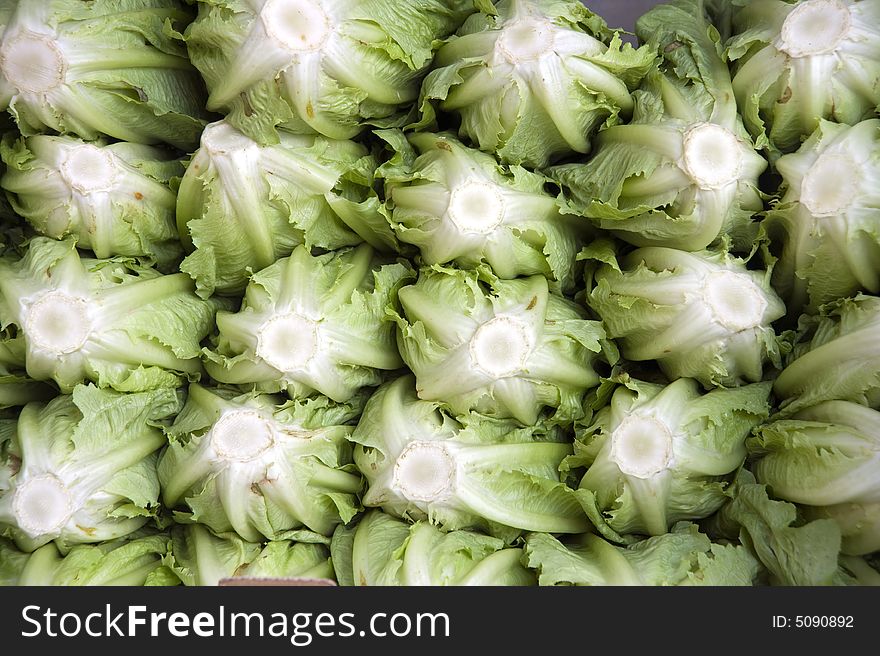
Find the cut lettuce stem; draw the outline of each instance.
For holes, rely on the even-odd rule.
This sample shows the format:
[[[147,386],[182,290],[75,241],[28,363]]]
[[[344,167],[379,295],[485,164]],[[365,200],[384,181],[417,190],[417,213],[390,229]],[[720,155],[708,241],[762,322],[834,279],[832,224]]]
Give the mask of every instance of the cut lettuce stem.
[[[843,39],[847,36],[852,22],[850,12],[846,4],[838,0],[807,0],[792,9],[782,24],[778,49],[794,58],[830,53],[837,49]]]
[[[68,521],[74,510],[74,502],[70,490],[52,473],[31,478],[16,489],[13,499],[13,511],[18,527],[32,537],[58,532]]]
[[[54,90],[63,84],[68,65],[67,60],[52,37],[27,30],[23,30],[13,36],[4,39],[0,68],[5,78],[14,86],[23,91],[33,93],[46,93]]]

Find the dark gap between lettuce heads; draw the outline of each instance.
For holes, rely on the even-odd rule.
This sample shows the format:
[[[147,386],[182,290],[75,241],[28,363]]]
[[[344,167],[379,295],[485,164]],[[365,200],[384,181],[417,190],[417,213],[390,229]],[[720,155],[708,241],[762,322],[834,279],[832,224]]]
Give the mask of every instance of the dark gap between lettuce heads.
[[[654,1],[650,0],[583,0],[583,4],[606,20],[610,28],[619,28],[634,33],[636,19],[655,5],[662,4],[659,0]],[[622,35],[623,40],[636,45],[636,39],[633,34]]]

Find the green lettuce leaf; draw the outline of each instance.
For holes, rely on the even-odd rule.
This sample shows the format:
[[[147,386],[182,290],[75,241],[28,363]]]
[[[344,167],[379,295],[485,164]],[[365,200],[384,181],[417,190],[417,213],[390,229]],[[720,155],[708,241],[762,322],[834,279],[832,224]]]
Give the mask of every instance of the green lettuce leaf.
[[[755,462],[751,468],[760,483],[767,485],[777,498],[810,507],[804,511],[808,516],[836,519],[843,535],[843,552],[856,555],[869,554],[880,549],[880,412],[848,401],[827,401],[795,413],[790,418],[778,420],[760,427],[747,444]]]
[[[94,544],[73,546],[67,553],[62,554],[54,543],[46,544],[32,553],[25,564],[15,585],[22,586],[143,586],[154,572],[162,566],[162,560],[169,548],[170,539],[168,535],[156,534],[128,539],[117,539]]]
[[[784,193],[781,199],[768,213],[762,227],[770,237],[772,249],[780,254],[773,270],[773,285],[786,300],[791,315],[804,310],[814,313],[823,305],[862,291],[880,292],[880,194],[877,182],[880,178],[880,119],[870,119],[852,126],[821,120],[817,129],[796,152],[782,156],[776,162],[776,167],[782,176]]]
[[[458,415],[472,410],[499,417],[513,417],[526,425],[534,423],[544,407],[553,408],[561,422],[581,417],[584,393],[599,383],[598,365],[603,349],[607,360],[615,357],[600,323],[589,319],[581,306],[550,291],[547,280],[541,275],[502,281],[487,270],[466,271],[436,266],[422,269],[416,283],[399,290],[402,312],[393,314],[398,324],[398,340],[401,356],[415,375],[419,398],[439,402]]]
[[[770,585],[797,586],[810,586],[831,585],[840,582],[838,557],[841,549],[841,533],[835,522],[829,519],[819,519],[806,523],[793,504],[771,499],[765,486],[756,483],[753,475],[742,469],[730,491],[731,501],[722,508],[714,519],[713,531],[739,540],[754,553],[768,571]]]
[[[11,537],[22,550],[32,551],[54,540],[62,548],[81,543],[96,543],[128,535],[144,525],[158,510],[159,484],[156,471],[157,453],[167,443],[159,424],[180,410],[180,398],[172,389],[126,394],[90,386],[77,386],[71,395],[60,396],[45,404],[31,403],[22,409],[13,433],[0,444],[0,508],[0,534]]]
[[[757,229],[751,216],[764,208],[758,180],[768,163],[757,153],[736,111],[729,72],[721,56],[720,36],[705,16],[702,0],[680,0],[655,7],[639,19],[636,29],[641,39],[660,51],[662,60],[635,93],[632,121],[605,129],[596,136],[596,152],[587,162],[566,164],[551,169],[548,174],[562,186],[562,200],[570,212],[591,218],[598,226],[637,246],[658,246],[695,251],[728,241],[739,251],[750,251]]]
[[[261,146],[225,121],[210,124],[202,134],[200,147],[193,156],[180,183],[177,208],[177,224],[184,242],[192,251],[180,267],[194,279],[202,296],[214,293],[237,294],[243,291],[252,273],[263,269],[300,246],[332,250],[365,242],[385,251],[394,251],[397,243],[372,184],[376,162],[365,147],[352,141],[335,140],[317,136],[304,136],[281,131],[274,145]]]
[[[762,568],[757,559],[744,547],[725,543],[714,543],[693,524],[681,522],[670,531],[623,547],[616,546],[595,535],[588,534],[576,539],[573,544],[567,545],[548,534],[537,533],[526,535],[525,546],[526,562],[529,567],[537,570],[539,585],[620,586],[750,586],[758,583]]]
[[[183,165],[167,151],[154,147],[129,143],[84,142],[74,137],[39,135],[27,138],[6,134],[0,146],[0,154],[6,166],[0,184],[6,192],[15,211],[30,222],[39,233],[58,239],[73,235],[79,247],[91,250],[99,258],[118,256],[149,256],[165,270],[175,267],[181,252],[175,221],[176,193],[170,181],[183,173]]]
[[[781,367],[782,345],[771,324],[785,314],[785,306],[770,284],[770,271],[747,269],[745,261],[728,254],[708,251],[693,253],[658,247],[641,247],[614,261],[607,258],[609,254],[593,247],[584,257],[601,256],[588,287],[587,303],[602,319],[608,337],[617,340],[623,357],[637,362],[655,360],[671,380],[682,377],[695,378],[708,388],[721,385],[732,386],[747,382],[760,382],[764,376],[764,364]]]
[[[186,586],[215,586],[225,579],[333,579],[328,547],[318,542],[299,542],[292,540],[270,541],[264,545],[248,542],[234,534],[216,534],[199,524],[179,526],[172,529],[171,549],[165,560],[165,567]]]
[[[0,17],[0,108],[9,110],[25,136],[50,131],[74,134],[91,141],[103,134],[124,141],[145,144],[165,142],[183,150],[193,150],[206,121],[204,84],[192,66],[179,33],[191,19],[191,13],[176,0],[19,0]]]
[[[519,166],[502,167],[493,156],[467,147],[450,134],[414,133],[406,140],[400,132],[385,131],[378,134],[396,150],[393,159],[381,167],[378,173],[385,181],[386,197],[390,200],[392,225],[400,240],[418,246],[422,263],[428,265],[454,263],[463,268],[475,268],[485,261],[500,278],[508,279],[538,274],[546,276],[554,288],[567,292],[575,291],[579,269],[575,255],[585,242],[589,228],[587,223],[561,212],[554,198],[545,191],[546,178]]]
[[[485,151],[495,153],[503,162],[539,168],[563,156],[590,151],[590,139],[599,128],[626,120],[632,112],[631,93],[654,62],[655,52],[651,45],[635,49],[609,30],[604,21],[576,0],[502,0],[494,6],[488,3],[466,19],[459,31],[438,50],[433,71],[424,80],[420,102],[423,116],[418,126],[432,125],[438,110],[460,117],[460,134]]]
[[[819,315],[803,315],[800,322],[800,339],[787,358],[787,365],[774,382],[774,392],[778,398],[783,413],[789,414],[827,400],[847,400],[880,409],[880,297],[860,294],[853,298],[842,299],[823,307]]]
[[[339,528],[331,545],[331,552],[340,584],[348,585],[373,586],[523,586],[535,584],[535,576],[521,563],[523,552],[521,548],[508,547],[503,541],[477,532],[462,530],[444,532],[425,520],[411,524],[375,510],[369,512],[352,528]],[[342,564],[351,569],[340,572]]]
[[[724,491],[733,474],[746,458],[745,442],[751,431],[769,415],[770,383],[760,383],[732,389],[719,388],[702,395],[698,384],[694,379],[681,378],[666,386],[626,378],[615,391],[608,405],[597,413],[593,422],[579,433],[575,448],[576,458],[589,466],[580,483],[578,496],[603,536],[618,541],[627,541],[620,536],[632,534],[663,535],[679,520],[697,520],[711,515],[727,501]]]
[[[334,139],[349,139],[358,134],[366,123],[400,123],[408,105],[417,98],[421,80],[432,60],[435,41],[453,32],[469,8],[466,1],[414,0],[393,3],[386,0],[303,0],[293,3],[282,0],[199,0],[200,14],[185,32],[189,55],[203,76],[209,90],[208,109],[226,113],[231,124],[261,144],[278,143],[277,126],[303,134],[318,133]]]
[[[44,237],[32,239],[25,256],[21,260],[0,259],[0,331],[14,324],[24,341],[24,360],[20,364],[34,380],[53,380],[65,392],[87,380],[122,391],[130,391],[179,386],[185,379],[198,380],[203,370],[200,360],[201,342],[213,328],[216,309],[224,305],[219,301],[205,301],[196,296],[193,282],[184,273],[162,274],[133,260],[120,258],[105,260],[87,259],[79,255],[73,238],[57,241]]]
[[[159,460],[158,471],[164,505],[177,510],[174,517],[181,522],[199,522],[218,532],[233,531],[250,542],[276,538],[284,531],[304,527],[321,534],[330,535],[337,524],[347,522],[361,509],[358,497],[363,481],[353,466],[349,438],[352,428],[345,424],[357,417],[360,408],[334,403],[323,397],[285,403],[278,397],[259,394],[237,395],[233,392],[192,385],[184,407],[167,430],[171,442]]]
[[[519,529],[577,534],[587,529],[588,524],[570,490],[561,479],[558,469],[562,460],[572,452],[561,430],[539,423],[520,429],[514,420],[485,417],[474,413],[454,419],[439,409],[436,402],[422,400],[417,396],[413,376],[404,376],[379,388],[370,399],[350,439],[355,444],[354,461],[368,482],[362,501],[366,507],[378,507],[398,517],[425,518],[447,530],[479,528],[507,540],[516,537]]]
[[[877,3],[854,0],[827,0],[793,3],[782,0],[752,0],[733,10],[733,34],[726,44],[727,56],[733,71],[733,89],[746,125],[755,138],[766,143],[772,157],[797,150],[802,140],[815,131],[821,119],[852,125],[875,114],[880,101],[880,9]]]
[[[379,258],[368,244],[312,257],[305,247],[297,247],[292,254],[254,275],[247,289],[239,313],[219,312],[217,318],[219,334],[215,348],[204,350],[206,370],[216,381],[253,387],[272,392],[285,390],[293,397],[319,393],[341,402],[351,400],[361,388],[379,385],[385,372],[397,369],[403,365],[396,345],[394,324],[386,319],[387,308],[396,306],[398,289],[415,276],[411,266],[404,260],[395,261]]]

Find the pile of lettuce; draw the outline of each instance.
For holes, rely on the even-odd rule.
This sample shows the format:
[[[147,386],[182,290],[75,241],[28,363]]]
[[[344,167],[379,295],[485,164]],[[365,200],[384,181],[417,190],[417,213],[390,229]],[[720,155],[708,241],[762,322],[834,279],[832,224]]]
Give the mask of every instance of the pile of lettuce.
[[[322,579],[345,585],[880,585],[880,0],[671,0],[646,11],[632,35],[612,28],[578,0],[11,0],[0,9],[0,585],[216,585],[229,578]]]

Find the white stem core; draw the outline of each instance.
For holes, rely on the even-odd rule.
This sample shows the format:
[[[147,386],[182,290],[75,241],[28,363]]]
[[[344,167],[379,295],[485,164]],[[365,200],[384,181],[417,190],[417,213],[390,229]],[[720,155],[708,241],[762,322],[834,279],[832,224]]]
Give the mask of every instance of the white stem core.
[[[803,57],[833,52],[850,31],[852,21],[849,8],[842,0],[807,0],[796,5],[783,22],[780,35],[778,49],[792,57]]]
[[[56,355],[69,354],[82,348],[87,341],[92,331],[92,327],[86,300],[72,296],[60,291],[49,291],[40,296],[28,309],[24,319],[24,331],[30,344]]]
[[[743,164],[743,149],[735,135],[723,127],[712,123],[701,123],[690,128],[684,135],[682,167],[697,186],[705,190],[719,189],[736,182],[739,178]]]
[[[490,320],[479,327],[470,341],[469,350],[473,366],[488,376],[497,379],[513,376],[522,372],[534,347],[528,325],[515,317],[502,315]]]
[[[68,149],[66,156],[60,167],[60,172],[63,178],[70,187],[84,195],[112,190],[118,181],[120,172],[112,153],[93,145],[87,144]]]
[[[67,69],[67,62],[52,37],[27,31],[6,38],[0,52],[0,71],[9,83],[21,92],[46,93],[56,88],[64,83]]]
[[[207,125],[202,133],[199,147],[215,158],[227,156],[232,153],[238,153],[250,150],[256,150],[260,147],[251,139],[223,120]]]
[[[238,410],[225,412],[211,429],[210,441],[218,456],[224,460],[234,462],[246,462],[255,459],[274,445],[274,438],[272,428],[268,421],[257,412],[248,410]]]
[[[332,28],[331,21],[319,0],[268,0],[261,11],[261,20],[268,35],[284,48],[294,54],[313,52],[320,49],[329,38]]]
[[[706,276],[702,289],[702,298],[715,321],[726,329],[737,332],[762,325],[768,302],[760,287],[746,274],[727,271],[717,271]]]
[[[859,190],[863,188],[862,183],[861,167],[845,155],[832,153],[821,156],[805,174],[801,183],[801,192],[800,203],[816,217],[834,217],[849,207],[859,195]]]
[[[447,217],[457,228],[460,232],[465,233],[486,235],[490,234],[503,223],[505,211],[504,199],[495,185],[479,180],[470,180],[458,186],[452,191],[447,211]]]
[[[611,434],[611,448],[610,457],[623,474],[642,479],[653,477],[670,468],[673,461],[673,432],[667,424],[657,417],[652,415],[642,416],[634,414],[625,418]]]
[[[258,331],[256,354],[271,366],[283,372],[300,371],[307,367],[319,349],[319,335],[317,322],[295,313],[290,313],[276,316],[265,322]]]
[[[409,444],[397,459],[394,465],[392,483],[395,489],[406,498],[411,501],[423,502],[442,501],[448,498],[454,490],[456,466],[455,459],[444,444],[430,441],[414,441]]]
[[[16,489],[13,500],[13,510],[18,526],[32,538],[57,532],[67,523],[73,512],[73,502],[71,493],[58,478],[50,473],[29,479]]]
[[[556,29],[552,24],[545,20],[526,18],[511,24],[503,29],[496,43],[501,54],[512,64],[534,60],[553,49]]]

